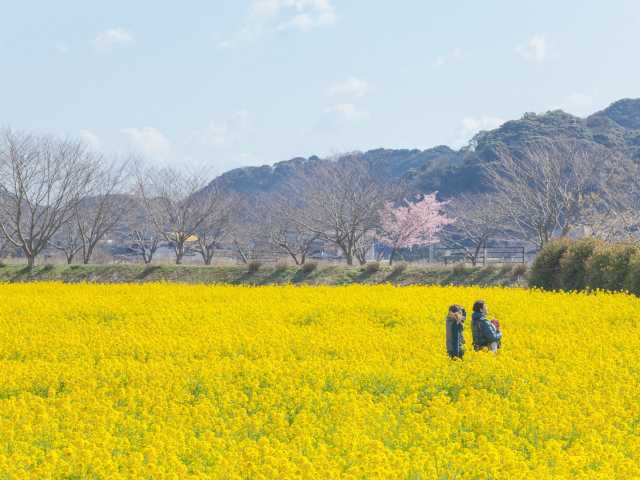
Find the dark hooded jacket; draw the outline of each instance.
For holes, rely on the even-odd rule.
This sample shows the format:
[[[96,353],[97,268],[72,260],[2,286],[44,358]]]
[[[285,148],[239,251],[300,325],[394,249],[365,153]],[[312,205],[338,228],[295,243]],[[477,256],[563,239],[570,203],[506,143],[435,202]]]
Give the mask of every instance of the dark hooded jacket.
[[[494,342],[500,342],[502,335],[485,315],[480,312],[474,312],[472,316],[472,332],[474,348],[477,350],[487,346]]]
[[[464,335],[464,321],[465,317],[463,313],[460,322],[454,315],[449,314],[446,319],[446,344],[447,352],[450,357],[455,357],[462,358],[464,354],[464,346],[465,342]]]

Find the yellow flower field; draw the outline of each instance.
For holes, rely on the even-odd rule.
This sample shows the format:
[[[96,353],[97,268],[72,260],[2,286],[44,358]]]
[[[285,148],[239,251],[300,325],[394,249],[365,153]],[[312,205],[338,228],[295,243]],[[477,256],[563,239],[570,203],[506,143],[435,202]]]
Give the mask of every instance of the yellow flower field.
[[[226,478],[233,479],[320,478],[479,479],[558,478],[640,478],[640,299],[622,294],[567,294],[493,288],[364,286],[332,287],[247,287],[156,284],[136,285],[72,285],[37,283],[0,286],[0,479],[55,478]],[[505,332],[503,347],[497,355],[467,350],[464,361],[449,361],[444,348],[444,318],[450,302],[470,306],[476,298],[484,298]],[[464,333],[470,346],[470,320]]]

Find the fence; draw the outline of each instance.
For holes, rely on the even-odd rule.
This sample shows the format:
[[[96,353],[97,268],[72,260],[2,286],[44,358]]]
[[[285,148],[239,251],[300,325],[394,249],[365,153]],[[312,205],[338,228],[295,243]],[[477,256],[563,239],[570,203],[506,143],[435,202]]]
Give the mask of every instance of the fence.
[[[525,246],[507,246],[505,247],[486,248],[481,250],[475,258],[475,264],[485,265],[495,263],[518,263],[522,264],[526,263]],[[441,257],[444,264],[447,265],[450,263],[473,263],[474,255],[474,251],[470,249],[461,249],[441,249]]]

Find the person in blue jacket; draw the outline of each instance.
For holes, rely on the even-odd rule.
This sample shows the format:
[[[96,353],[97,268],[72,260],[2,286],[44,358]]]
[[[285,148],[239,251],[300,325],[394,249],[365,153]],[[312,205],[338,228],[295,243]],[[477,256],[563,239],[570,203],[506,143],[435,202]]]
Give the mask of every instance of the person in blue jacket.
[[[466,312],[464,308],[459,305],[450,305],[446,319],[446,346],[449,357],[453,359],[456,358],[462,359],[464,355],[464,347],[465,343],[464,334],[464,323],[466,319]]]
[[[475,350],[479,350],[487,348],[495,353],[500,346],[502,334],[497,326],[497,322],[493,322],[487,318],[488,311],[485,300],[478,300],[473,304],[472,325],[472,329],[473,345]]]

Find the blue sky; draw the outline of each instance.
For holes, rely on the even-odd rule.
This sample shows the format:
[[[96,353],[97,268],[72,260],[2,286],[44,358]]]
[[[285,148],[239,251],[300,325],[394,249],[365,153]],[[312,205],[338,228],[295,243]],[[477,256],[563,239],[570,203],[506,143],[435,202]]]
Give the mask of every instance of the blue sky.
[[[5,3],[0,21],[0,124],[22,129],[81,137],[107,153],[137,152],[156,164],[203,163],[215,174],[237,166],[269,164],[296,156],[324,155],[375,148],[428,148],[442,143],[460,147],[480,128],[492,128],[527,111],[543,112],[556,107],[583,116],[623,97],[640,97],[640,4],[637,0],[585,1],[482,1],[432,2],[421,0],[265,0],[154,2],[149,0],[96,2],[60,0],[53,2],[23,0]]]

